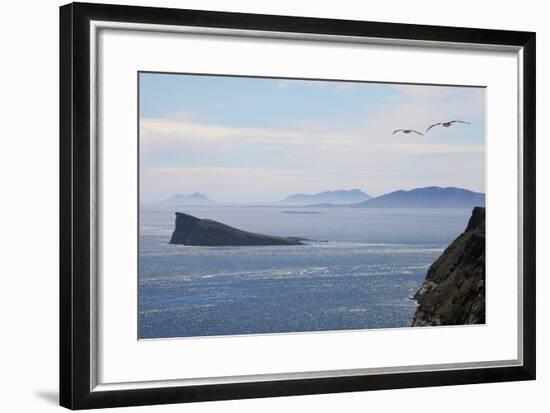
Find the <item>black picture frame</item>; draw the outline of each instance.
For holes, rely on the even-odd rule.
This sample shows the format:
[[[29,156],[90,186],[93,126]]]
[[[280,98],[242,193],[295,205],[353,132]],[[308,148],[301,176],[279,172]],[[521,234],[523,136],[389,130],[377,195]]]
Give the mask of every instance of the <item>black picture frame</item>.
[[[60,7],[60,405],[72,409],[79,409],[297,395],[510,381],[535,380],[536,360],[535,223],[535,165],[536,33],[524,32],[311,18],[97,4],[73,3]],[[523,290],[523,365],[518,366],[361,375],[238,383],[105,391],[91,391],[91,331],[90,240],[92,220],[90,213],[91,188],[90,169],[90,24],[92,20],[239,29],[395,39],[511,46],[521,48],[523,56],[522,76],[523,94],[522,112],[523,154],[523,197],[522,201],[523,257],[522,280]]]

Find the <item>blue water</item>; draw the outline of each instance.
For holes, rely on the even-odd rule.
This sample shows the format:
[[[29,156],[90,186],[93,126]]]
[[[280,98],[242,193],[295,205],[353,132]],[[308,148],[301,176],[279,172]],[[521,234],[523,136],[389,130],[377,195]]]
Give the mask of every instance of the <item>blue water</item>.
[[[139,299],[139,338],[156,338],[382,328],[408,326],[417,305],[411,298],[425,279],[426,271],[447,245],[463,231],[471,213],[470,209],[319,209],[317,214],[288,214],[288,208],[247,207],[231,206],[166,208],[143,206],[140,216]],[[174,224],[176,210],[204,218],[209,218],[246,230],[274,235],[303,237],[314,240],[303,246],[228,247],[194,247],[168,244]]]

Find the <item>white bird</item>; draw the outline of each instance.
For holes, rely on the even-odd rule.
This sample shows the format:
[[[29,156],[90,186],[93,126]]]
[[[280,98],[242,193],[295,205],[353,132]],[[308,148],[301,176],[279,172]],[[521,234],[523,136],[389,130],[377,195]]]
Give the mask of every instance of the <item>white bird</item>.
[[[413,129],[397,129],[391,134],[397,134],[395,133],[401,132],[405,134],[415,133],[423,136],[423,134]]]
[[[457,120],[452,120],[454,121],[442,122],[433,124],[427,128],[426,132],[428,132],[433,127],[441,125],[441,126],[446,128],[450,127],[453,123],[462,123],[470,125],[470,123],[465,121]]]

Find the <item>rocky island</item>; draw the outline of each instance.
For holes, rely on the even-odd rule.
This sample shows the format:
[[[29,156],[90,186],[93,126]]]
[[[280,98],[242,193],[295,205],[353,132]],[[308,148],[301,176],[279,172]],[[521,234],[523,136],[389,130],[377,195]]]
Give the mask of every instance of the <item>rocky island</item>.
[[[468,324],[485,324],[485,207],[475,207],[465,231],[448,246],[443,253],[432,265],[429,269],[425,281],[413,298],[417,301],[418,307],[412,321],[411,326],[461,325]]]
[[[292,237],[282,237],[259,234],[241,230],[210,219],[202,219],[186,214],[180,212],[176,212],[176,225],[169,244],[177,244],[195,246],[263,246],[286,245],[303,245],[304,238]]]

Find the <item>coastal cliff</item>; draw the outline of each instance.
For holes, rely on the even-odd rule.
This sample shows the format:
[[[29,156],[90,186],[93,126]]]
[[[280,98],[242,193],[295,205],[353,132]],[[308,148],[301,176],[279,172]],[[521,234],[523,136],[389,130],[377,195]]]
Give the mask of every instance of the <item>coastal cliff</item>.
[[[418,302],[418,307],[412,321],[411,326],[459,325],[468,324],[485,324],[485,207],[475,207],[465,231],[448,246],[443,253],[432,265],[429,269],[425,281],[413,298]]]
[[[244,231],[224,224],[219,222],[207,219],[201,219],[184,213],[176,212],[176,216],[175,229],[170,240],[170,244],[176,244],[196,246],[257,246],[280,245],[302,245],[303,238],[291,237],[284,237],[272,236]]]

